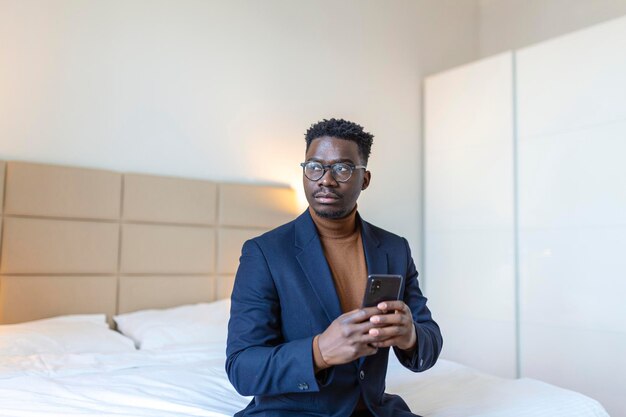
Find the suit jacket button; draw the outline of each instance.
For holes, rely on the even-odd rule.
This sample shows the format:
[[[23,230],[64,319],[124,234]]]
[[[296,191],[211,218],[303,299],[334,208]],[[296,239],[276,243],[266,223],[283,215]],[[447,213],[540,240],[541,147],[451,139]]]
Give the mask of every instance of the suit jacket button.
[[[365,376],[365,373],[362,369],[359,373],[359,378],[362,380],[364,380]]]

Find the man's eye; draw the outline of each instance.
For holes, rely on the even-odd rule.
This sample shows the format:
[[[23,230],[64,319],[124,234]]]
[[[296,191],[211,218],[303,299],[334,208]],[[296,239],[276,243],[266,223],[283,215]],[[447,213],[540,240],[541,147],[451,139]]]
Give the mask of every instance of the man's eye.
[[[322,170],[322,166],[318,164],[311,164],[307,167],[312,170],[318,171]]]
[[[349,167],[345,165],[336,165],[335,167],[335,171],[339,173],[344,173],[349,171]]]

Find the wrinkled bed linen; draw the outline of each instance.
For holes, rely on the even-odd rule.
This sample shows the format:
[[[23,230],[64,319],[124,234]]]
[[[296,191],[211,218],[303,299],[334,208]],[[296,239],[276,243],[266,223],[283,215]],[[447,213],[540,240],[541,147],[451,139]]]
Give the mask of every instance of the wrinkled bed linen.
[[[223,342],[205,345],[156,351],[137,351],[101,354],[36,355],[17,357],[0,357],[0,416],[7,417],[99,416],[110,417],[127,417],[231,416],[249,402],[251,398],[239,396],[229,383],[224,370],[225,355]],[[418,374],[405,370],[391,355],[387,381],[387,392],[399,394],[407,401],[414,413],[427,417],[609,417],[597,402],[580,394],[531,379],[508,380],[484,374],[453,362],[442,360],[431,370]]]

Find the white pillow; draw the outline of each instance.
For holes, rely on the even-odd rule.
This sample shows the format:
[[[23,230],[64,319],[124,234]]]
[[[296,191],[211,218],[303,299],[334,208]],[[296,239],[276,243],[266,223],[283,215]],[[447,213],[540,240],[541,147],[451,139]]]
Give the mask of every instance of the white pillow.
[[[107,327],[105,314],[97,314],[95,315],[75,315],[63,316],[16,324],[0,325],[0,355],[27,355],[49,353],[57,354],[72,353],[92,353],[130,351],[135,349],[132,341]]]
[[[141,349],[158,349],[173,346],[214,343],[212,342],[226,342],[227,327],[230,311],[230,300],[226,299],[214,302],[190,305],[158,310],[145,310],[113,316],[120,332],[134,340],[137,347]]]

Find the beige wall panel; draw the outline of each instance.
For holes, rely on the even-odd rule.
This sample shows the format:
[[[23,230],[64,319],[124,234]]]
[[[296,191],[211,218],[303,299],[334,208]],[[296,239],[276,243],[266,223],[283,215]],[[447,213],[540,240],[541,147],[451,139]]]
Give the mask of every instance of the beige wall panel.
[[[214,225],[216,221],[217,201],[217,184],[209,181],[173,178],[138,174],[124,174],[123,218],[129,220]]]
[[[73,276],[69,277],[57,276],[1,276],[0,281],[0,323],[5,324],[16,323],[61,315],[74,314],[106,313],[109,319],[115,313],[117,289],[117,276]]]
[[[238,229],[220,228],[218,235],[217,272],[221,274],[225,273],[232,274],[236,273],[239,264],[239,260],[243,243],[247,240],[260,235],[264,231],[257,229]]]
[[[165,308],[188,304],[213,301],[215,297],[215,278],[211,276],[120,276],[120,288],[118,314],[145,309],[160,308]]]
[[[5,178],[6,162],[2,161],[0,161],[0,213],[2,213],[4,208],[4,194]]]
[[[272,228],[294,219],[299,213],[295,191],[291,188],[234,184],[219,184],[219,225]]]
[[[118,219],[120,210],[121,186],[121,174],[109,171],[19,162],[8,162],[7,167],[5,213],[9,214],[97,219]]]
[[[121,262],[121,271],[125,273],[214,273],[215,243],[215,230],[208,227],[199,227],[159,225],[123,224],[122,233]]]
[[[5,217],[0,272],[8,273],[115,273],[117,269],[119,225],[115,223],[110,223]]]
[[[219,275],[217,278],[217,288],[216,299],[230,298],[232,291],[234,283],[235,277],[234,275]]]

